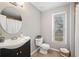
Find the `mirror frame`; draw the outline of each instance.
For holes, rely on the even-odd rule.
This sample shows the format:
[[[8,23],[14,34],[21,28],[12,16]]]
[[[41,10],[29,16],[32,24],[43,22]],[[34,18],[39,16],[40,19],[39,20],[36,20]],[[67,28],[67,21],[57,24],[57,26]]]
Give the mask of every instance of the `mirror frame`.
[[[2,31],[4,31],[5,33],[7,33],[7,34],[13,34],[14,35],[18,33],[21,32],[22,29],[22,26],[23,26],[23,18],[22,18],[22,15],[21,12],[19,11],[20,8],[15,6],[6,7],[1,10],[2,13],[2,10],[6,9],[6,8],[15,8],[16,10],[18,10],[19,14],[20,14],[22,21],[21,28],[18,30],[18,32],[15,33],[10,33],[8,32],[2,27],[1,22],[0,24]],[[2,15],[1,13],[0,14]],[[19,8],[19,9],[18,8]]]

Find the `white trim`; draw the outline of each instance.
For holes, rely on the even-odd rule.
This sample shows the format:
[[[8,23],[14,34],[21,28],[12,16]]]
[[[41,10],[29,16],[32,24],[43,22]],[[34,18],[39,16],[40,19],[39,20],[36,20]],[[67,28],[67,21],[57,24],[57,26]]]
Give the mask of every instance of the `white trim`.
[[[31,54],[31,56],[41,48],[39,46],[38,48],[34,50]]]
[[[31,54],[31,56],[41,48],[39,46],[38,48],[34,50]],[[50,48],[50,50],[53,50],[59,52],[59,50],[54,48]]]
[[[59,50],[54,48],[50,48],[50,50],[53,50],[59,52]]]

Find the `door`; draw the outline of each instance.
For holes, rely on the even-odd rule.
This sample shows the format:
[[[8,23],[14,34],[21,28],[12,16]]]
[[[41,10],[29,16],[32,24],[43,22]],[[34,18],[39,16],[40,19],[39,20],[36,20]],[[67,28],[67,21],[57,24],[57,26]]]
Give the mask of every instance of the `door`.
[[[75,56],[78,57],[79,57],[79,2],[77,6],[76,4],[76,14],[75,27]]]

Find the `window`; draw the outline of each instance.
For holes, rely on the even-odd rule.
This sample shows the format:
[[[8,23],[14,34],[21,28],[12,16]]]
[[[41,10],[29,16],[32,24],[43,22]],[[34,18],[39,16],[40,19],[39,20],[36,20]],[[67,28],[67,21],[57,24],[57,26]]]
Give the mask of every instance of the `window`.
[[[51,37],[53,37],[53,41],[62,42],[66,42],[66,41],[67,35],[66,37],[67,29],[67,25],[66,27],[67,23],[66,25],[67,22],[66,17],[66,13],[64,12],[60,12],[62,13],[57,13],[53,14],[52,19],[52,32],[53,36]]]

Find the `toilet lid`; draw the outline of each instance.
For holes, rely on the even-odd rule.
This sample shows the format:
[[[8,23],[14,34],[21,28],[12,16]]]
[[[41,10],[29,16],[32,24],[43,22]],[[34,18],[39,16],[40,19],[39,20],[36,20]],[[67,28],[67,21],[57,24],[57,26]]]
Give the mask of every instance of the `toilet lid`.
[[[47,49],[50,48],[49,44],[43,43],[41,46],[41,47],[46,49],[47,47]]]

